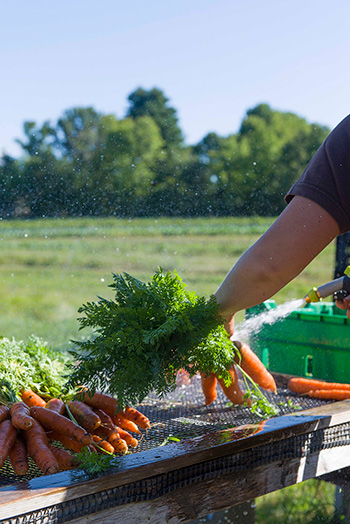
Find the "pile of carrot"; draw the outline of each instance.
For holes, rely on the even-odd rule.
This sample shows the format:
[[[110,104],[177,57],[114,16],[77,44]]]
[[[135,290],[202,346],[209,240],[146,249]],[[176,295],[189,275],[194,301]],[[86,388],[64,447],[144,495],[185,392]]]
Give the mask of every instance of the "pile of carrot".
[[[230,367],[228,371],[231,377],[231,381],[229,385],[225,384],[224,380],[213,373],[208,375],[201,373],[202,388],[205,398],[205,404],[208,405],[214,402],[217,397],[217,384],[219,384],[225,395],[233,404],[242,405],[246,402],[249,407],[250,399],[245,397],[243,392],[240,387],[236,367],[237,364],[258,386],[267,391],[277,392],[275,380],[258,357],[247,344],[235,341],[234,344],[240,352],[235,358],[235,363]]]
[[[92,395],[86,391],[82,392],[81,399],[64,402],[56,397],[47,402],[30,389],[21,392],[21,400],[9,406],[0,406],[0,469],[8,456],[14,472],[18,475],[25,475],[29,470],[28,456],[32,459],[43,474],[52,474],[62,470],[72,469],[77,466],[77,459],[75,454],[80,452],[83,448],[89,448],[92,453],[126,453],[129,447],[135,448],[138,444],[138,440],[131,433],[141,434],[140,428],[146,430],[150,427],[150,421],[145,415],[130,406],[123,411],[117,411],[117,400],[106,394],[96,393]],[[64,448],[58,447],[57,443],[63,444]]]
[[[350,399],[350,384],[335,383],[331,383],[324,381],[305,378],[293,377],[288,382],[288,387],[290,391],[304,395],[308,395],[309,397],[327,400],[341,400]]]

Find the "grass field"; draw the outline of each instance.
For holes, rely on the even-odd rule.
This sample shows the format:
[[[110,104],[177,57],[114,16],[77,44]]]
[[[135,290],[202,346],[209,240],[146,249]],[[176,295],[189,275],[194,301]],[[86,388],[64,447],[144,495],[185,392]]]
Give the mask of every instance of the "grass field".
[[[44,338],[54,347],[62,348],[68,345],[70,340],[78,336],[77,310],[82,303],[96,299],[97,295],[107,297],[112,295],[108,287],[113,273],[127,272],[143,280],[148,280],[159,266],[166,270],[177,270],[190,289],[206,297],[213,293],[235,261],[268,227],[272,220],[266,218],[218,219],[142,219],[124,220],[109,218],[105,219],[76,219],[21,221],[1,221],[0,226],[0,286],[1,300],[0,331],[1,336],[21,338],[33,333]],[[275,297],[278,303],[294,298],[302,297],[312,286],[325,282],[333,277],[334,257],[334,245],[327,248],[303,273]]]
[[[0,317],[0,336],[21,339],[33,334],[42,337],[54,348],[63,349],[69,347],[70,340],[82,337],[77,320],[79,306],[85,302],[95,300],[98,295],[106,297],[112,296],[109,287],[112,273],[127,272],[143,280],[148,280],[159,266],[166,270],[177,270],[190,289],[201,295],[208,296],[214,292],[236,260],[268,227],[273,220],[264,218],[218,219],[88,219],[74,219],[22,221],[0,221],[0,292],[1,296]],[[303,484],[257,499],[257,523],[304,523],[328,522],[333,506],[334,487],[315,481],[308,481],[308,490]],[[301,297],[312,287],[333,279],[336,246],[332,244],[318,256],[302,274],[274,297],[278,303]],[[242,313],[238,320],[244,319]]]

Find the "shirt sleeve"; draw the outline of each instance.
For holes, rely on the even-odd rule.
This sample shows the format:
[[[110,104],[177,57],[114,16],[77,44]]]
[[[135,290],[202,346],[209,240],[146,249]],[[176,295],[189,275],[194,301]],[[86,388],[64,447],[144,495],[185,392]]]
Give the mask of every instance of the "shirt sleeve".
[[[297,195],[305,197],[315,202],[325,209],[338,223],[341,233],[350,230],[350,115],[348,115],[328,136],[309,163],[300,178],[291,188],[285,197],[285,201],[289,203],[293,197]]]

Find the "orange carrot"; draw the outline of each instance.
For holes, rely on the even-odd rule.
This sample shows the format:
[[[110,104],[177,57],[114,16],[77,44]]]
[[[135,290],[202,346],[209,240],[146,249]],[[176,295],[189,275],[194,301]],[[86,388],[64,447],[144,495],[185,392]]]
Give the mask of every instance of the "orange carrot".
[[[133,448],[136,448],[138,445],[138,440],[133,437],[132,436],[131,434],[121,428],[117,426],[116,427],[116,428],[120,436],[120,438],[124,440],[127,444],[129,446]]]
[[[350,384],[332,383],[327,382],[318,380],[311,379],[298,377],[292,377],[288,382],[288,389],[296,393],[304,394],[309,391],[318,389],[321,390],[337,390],[350,391]]]
[[[34,419],[31,417],[29,408],[24,402],[20,401],[13,404],[10,409],[11,419],[12,423],[15,428],[24,430],[28,429],[34,425]]]
[[[329,400],[342,400],[349,399],[350,397],[350,390],[345,390],[335,389],[333,390],[312,390],[307,393],[309,397],[314,398]]]
[[[126,441],[120,438],[115,438],[110,440],[109,440],[115,451],[115,452],[120,453],[125,453],[128,451],[128,447]]]
[[[9,419],[7,419],[0,423],[0,468],[2,467],[16,439],[17,435],[17,431],[14,427]]]
[[[141,434],[141,432],[136,424],[130,420],[126,419],[120,412],[116,415],[111,417],[114,424],[119,427],[127,431],[133,432],[139,434]]]
[[[54,441],[59,442],[66,448],[76,453],[78,453],[87,446],[85,445],[72,438],[68,437],[67,435],[63,434],[58,431],[49,431],[48,430],[47,435],[49,439]],[[96,451],[96,449],[92,446],[94,445],[90,445],[88,446],[87,447],[92,451]]]
[[[35,420],[35,424],[30,428],[23,432],[27,445],[28,454],[34,461],[43,474],[53,474],[58,472],[60,468],[54,456],[49,448],[48,439],[44,429],[39,422]]]
[[[106,440],[102,438],[95,434],[92,434],[94,443],[98,445],[101,448],[109,453],[114,453],[114,447]]]
[[[79,393],[79,400],[81,400],[90,406],[94,408],[101,409],[106,413],[112,417],[116,412],[118,407],[117,399],[109,395],[96,392],[92,395],[86,390]]]
[[[75,400],[77,401],[68,401],[67,404],[69,409],[79,425],[86,429],[89,432],[93,432],[96,428],[100,426],[101,420],[98,415],[94,412],[92,408],[83,402]]]
[[[29,466],[28,463],[28,456],[26,446],[22,436],[18,433],[16,437],[15,441],[9,452],[9,456],[11,464],[15,474],[20,475],[25,475],[28,471]]]
[[[6,406],[2,405],[0,407],[0,423],[8,418],[9,418],[10,413],[10,409]]]
[[[46,406],[46,402],[38,395],[30,389],[26,389],[28,390],[22,390],[20,394],[22,400],[28,407],[37,406],[45,407]]]
[[[227,386],[222,378],[218,378],[219,383],[223,391],[226,396],[233,404],[237,404],[242,405],[245,401],[243,394],[240,388],[237,373],[234,365],[227,370],[230,374],[231,378],[231,383]],[[247,402],[248,404],[249,398]]]
[[[56,412],[60,414],[60,415],[64,415],[65,413],[65,403],[60,399],[56,398],[52,398],[47,402],[46,407],[46,408]]]
[[[205,404],[208,405],[212,404],[216,399],[217,397],[217,378],[215,374],[210,372],[209,376],[203,373],[201,375],[201,381],[202,389],[205,399]]]
[[[65,417],[51,410],[38,406],[30,408],[30,414],[47,429],[64,433],[68,436],[75,439],[85,445],[88,445],[92,443],[92,436],[86,432],[86,430]]]
[[[71,469],[72,469],[77,466],[77,460],[74,455],[73,455],[68,451],[61,448],[56,447],[49,444],[49,448],[52,453],[57,461],[58,464],[60,468],[60,470],[65,471]]]
[[[234,360],[251,378],[255,382],[263,389],[269,391],[277,392],[275,381],[272,375],[268,371],[255,353],[251,349],[247,344],[236,341],[234,341],[234,344],[237,348],[239,350],[240,356],[236,356]]]
[[[143,414],[136,409],[135,408],[127,407],[123,412],[123,416],[127,419],[132,421],[136,424],[143,429],[147,429],[151,427],[151,425],[149,419]]]
[[[99,409],[95,409],[95,413],[97,414],[101,421],[101,425],[93,431],[95,434],[109,441],[109,442],[115,438],[119,438],[119,434],[116,429],[116,427],[113,422],[110,416],[106,414],[103,410]]]

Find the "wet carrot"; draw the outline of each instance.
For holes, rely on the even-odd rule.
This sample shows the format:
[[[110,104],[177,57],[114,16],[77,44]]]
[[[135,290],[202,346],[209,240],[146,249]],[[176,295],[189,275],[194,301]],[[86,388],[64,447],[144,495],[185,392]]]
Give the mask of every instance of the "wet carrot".
[[[231,383],[227,386],[222,378],[218,378],[219,383],[224,393],[229,400],[234,404],[242,405],[245,401],[242,390],[240,388],[237,374],[235,366],[231,366],[228,370],[231,377]]]
[[[79,393],[78,399],[84,402],[90,406],[97,409],[102,409],[106,413],[111,416],[115,414],[117,410],[118,406],[117,399],[109,395],[96,392],[92,395],[88,391],[84,390]]]
[[[72,469],[78,465],[77,460],[74,455],[73,455],[68,451],[61,448],[56,447],[49,444],[49,448],[52,453],[57,461],[57,462],[59,466],[60,470],[65,471],[71,469]]]
[[[94,412],[92,408],[83,402],[75,400],[76,401],[68,401],[67,404],[69,409],[79,425],[86,429],[89,432],[91,432],[101,425],[101,420],[98,415]]]
[[[106,414],[102,409],[96,409],[95,412],[99,417],[101,421],[101,425],[93,431],[95,434],[109,441],[113,440],[115,438],[119,438],[119,434],[110,416]]]
[[[28,390],[22,390],[20,393],[21,398],[24,403],[29,407],[38,406],[45,407],[46,403],[44,399],[43,399],[38,395],[30,389],[26,389]]]
[[[65,409],[65,404],[61,399],[55,398],[53,398],[49,400],[46,405],[46,408],[56,412],[57,413],[61,414],[59,415],[64,415],[66,408]]]
[[[37,406],[30,408],[30,415],[34,418],[47,429],[64,433],[69,437],[73,438],[85,445],[88,445],[92,443],[92,436],[86,432],[86,430],[67,418],[51,410]]]
[[[43,428],[39,422],[35,420],[35,424],[30,428],[23,432],[27,445],[28,454],[34,461],[43,474],[53,474],[58,472],[60,468],[54,456],[49,448],[48,438]]]
[[[208,405],[212,404],[216,399],[217,397],[217,378],[215,374],[210,372],[209,376],[203,373],[201,375],[201,381],[202,389],[205,399],[205,404]]]
[[[109,453],[114,453],[114,447],[106,440],[99,436],[95,434],[93,434],[93,440],[95,444],[96,444],[105,451]]]
[[[345,390],[336,389],[332,390],[312,390],[307,393],[309,397],[327,400],[342,400],[349,399],[350,397],[350,390]]]
[[[125,430],[128,431],[139,434],[141,434],[141,432],[136,424],[130,420],[126,419],[121,413],[117,413],[117,415],[111,417],[113,422],[116,426],[120,427]]]
[[[115,438],[110,440],[109,440],[115,451],[115,452],[120,453],[125,453],[128,451],[128,447],[126,441],[120,438]]]
[[[146,416],[136,409],[131,407],[127,407],[123,412],[124,419],[125,418],[129,420],[130,420],[136,424],[141,428],[144,429],[148,429],[151,427],[150,420]]]
[[[297,377],[292,377],[288,382],[288,389],[296,393],[304,394],[312,390],[337,390],[350,391],[350,384],[333,383],[312,379]]]
[[[10,408],[6,407],[8,406],[1,405],[0,408],[0,423],[8,418],[9,418],[10,412]]]
[[[18,433],[16,437],[15,441],[9,452],[9,456],[12,467],[16,475],[25,475],[28,471],[29,466],[28,463],[28,455],[26,446],[22,436]]]
[[[127,444],[129,446],[133,448],[136,448],[138,445],[138,440],[136,439],[129,433],[123,429],[117,426],[116,427],[116,428],[120,436],[120,438],[124,440]]]
[[[233,342],[239,351],[240,355],[240,358],[237,355],[234,360],[251,378],[255,382],[263,389],[269,391],[277,393],[276,383],[273,377],[266,368],[255,353],[251,349],[247,344],[236,341]]]
[[[29,408],[24,402],[20,401],[13,404],[10,409],[11,420],[14,427],[18,429],[22,429],[24,430],[28,429],[34,425],[34,419],[31,417]]]
[[[7,419],[0,423],[0,468],[2,467],[16,439],[17,435],[17,431],[14,427],[9,419]]]
[[[87,446],[68,436],[57,431],[49,431],[48,430],[47,435],[49,439],[54,441],[59,442],[66,448],[76,453],[79,453],[83,448],[87,447],[92,451],[96,451],[96,449],[91,445]]]

